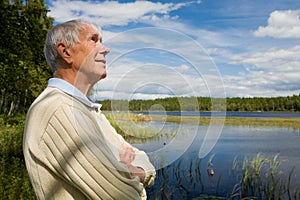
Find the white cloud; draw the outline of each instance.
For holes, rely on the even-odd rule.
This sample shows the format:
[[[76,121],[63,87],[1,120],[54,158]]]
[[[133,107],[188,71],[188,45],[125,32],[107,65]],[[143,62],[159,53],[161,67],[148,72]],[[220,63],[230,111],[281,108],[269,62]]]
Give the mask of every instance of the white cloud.
[[[283,11],[275,11],[271,13],[269,18],[268,21],[268,25],[264,27],[260,26],[254,33],[255,36],[258,36],[263,37],[268,36],[276,38],[295,38],[299,39],[300,37],[300,10],[287,10]]]
[[[254,53],[251,55],[241,55],[233,56],[231,59],[234,64],[242,63],[243,64],[249,64],[255,67],[257,71],[258,70],[265,70],[275,72],[286,72],[291,71],[296,72],[300,70],[300,47],[299,45],[286,49],[271,49],[267,51],[263,52],[258,52]]]
[[[104,98],[134,98],[141,97],[153,98],[173,96],[223,96],[222,88],[223,84],[214,63],[203,47],[191,38],[177,31],[163,28],[144,28],[140,29],[134,29],[117,34],[104,42],[111,50],[107,57],[108,63],[108,77],[99,83],[99,97]]]
[[[208,96],[209,92],[208,92],[203,78],[189,74],[181,73],[182,68],[189,69],[186,67],[181,67],[184,65],[176,66],[159,65],[151,63],[137,62],[132,61],[130,62],[124,62],[124,60],[120,60],[119,62],[115,62],[108,71],[108,77],[104,80],[100,81],[97,87],[99,97],[102,98],[129,99],[142,97],[145,98],[154,98],[176,96],[187,96],[204,95]]]
[[[123,26],[127,25],[132,22],[138,22],[151,23],[157,21],[161,19],[176,19],[179,17],[177,16],[170,17],[171,12],[179,9],[192,3],[201,3],[199,2],[171,3],[166,3],[146,1],[139,1],[124,3],[120,3],[116,1],[93,2],[87,1],[77,1],[65,0],[61,1],[55,0],[57,1],[49,1],[49,8],[51,11],[49,15],[55,18],[56,22],[61,22],[80,17],[91,19],[96,22],[101,26],[110,26],[112,25]]]
[[[239,75],[239,77],[235,76],[225,76],[223,80],[225,81],[226,91],[229,91],[228,95],[257,96],[281,96],[295,94],[299,94],[300,92],[300,46],[296,46],[288,49],[271,49],[265,52],[258,52],[251,55],[240,55],[231,57],[233,64],[242,64],[247,66],[247,72]]]

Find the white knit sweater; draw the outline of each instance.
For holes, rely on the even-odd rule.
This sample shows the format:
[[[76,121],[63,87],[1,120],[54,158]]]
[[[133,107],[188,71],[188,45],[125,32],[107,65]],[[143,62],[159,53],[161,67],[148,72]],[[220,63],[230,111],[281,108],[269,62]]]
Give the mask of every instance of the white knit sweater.
[[[27,168],[30,178],[38,199],[50,200],[48,199],[67,200],[76,199],[80,200],[87,199],[119,199],[124,200],[128,199],[132,200],[145,198],[145,193],[144,186],[152,185],[155,177],[155,170],[145,153],[135,148],[136,156],[132,164],[144,169],[146,173],[145,181],[142,185],[138,177],[133,177],[126,166],[119,162],[119,152],[125,145],[129,145],[115,130],[101,112],[89,107],[67,94],[56,88],[47,87],[44,91],[34,102],[28,111],[23,142],[23,149]]]

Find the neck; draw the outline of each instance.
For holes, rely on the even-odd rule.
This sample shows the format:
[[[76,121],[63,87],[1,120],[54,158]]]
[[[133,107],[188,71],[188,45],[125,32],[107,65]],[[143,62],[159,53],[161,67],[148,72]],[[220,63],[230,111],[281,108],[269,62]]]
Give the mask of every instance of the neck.
[[[90,90],[93,86],[92,84],[88,82],[89,81],[83,78],[76,72],[68,70],[57,70],[54,74],[53,78],[59,78],[64,80],[71,84],[75,87],[85,95],[86,95],[86,97]]]

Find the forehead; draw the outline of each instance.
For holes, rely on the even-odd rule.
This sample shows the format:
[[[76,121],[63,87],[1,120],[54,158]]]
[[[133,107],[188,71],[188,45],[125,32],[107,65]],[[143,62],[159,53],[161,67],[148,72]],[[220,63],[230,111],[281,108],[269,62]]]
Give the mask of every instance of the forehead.
[[[83,28],[80,30],[79,31],[79,35],[83,37],[89,37],[95,35],[99,35],[97,36],[101,38],[100,30],[95,27],[92,26],[87,24],[83,24]]]

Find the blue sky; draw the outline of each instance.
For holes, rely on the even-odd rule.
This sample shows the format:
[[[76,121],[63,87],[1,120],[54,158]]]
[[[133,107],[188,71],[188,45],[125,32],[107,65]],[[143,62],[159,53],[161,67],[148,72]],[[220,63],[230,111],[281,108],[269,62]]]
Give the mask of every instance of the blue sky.
[[[67,0],[53,1],[47,0],[46,2],[50,10],[49,15],[55,18],[55,24],[75,18],[87,18],[97,23],[102,29],[104,44],[110,48],[111,52],[107,56],[107,65],[108,77],[96,84],[94,96],[99,99],[148,99],[179,96],[244,97],[270,97],[298,95],[300,91],[300,0],[209,0],[187,1],[172,0],[154,1],[73,1]]]

